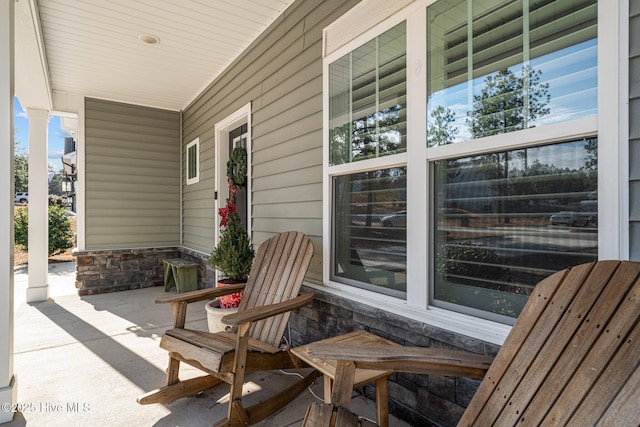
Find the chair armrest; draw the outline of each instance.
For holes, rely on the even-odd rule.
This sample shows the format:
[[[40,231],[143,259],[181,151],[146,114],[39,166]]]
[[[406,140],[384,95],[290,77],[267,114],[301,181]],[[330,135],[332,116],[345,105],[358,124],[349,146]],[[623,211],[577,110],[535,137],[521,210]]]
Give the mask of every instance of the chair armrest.
[[[208,299],[212,299],[218,297],[241,291],[243,290],[246,284],[242,283],[243,284],[236,284],[218,288],[210,288],[188,292],[177,294],[173,294],[155,299],[155,303],[166,303],[183,302],[190,303]]]
[[[233,326],[264,319],[309,305],[313,301],[314,295],[313,293],[307,293],[290,300],[283,302],[249,309],[233,314],[225,316],[221,319],[222,323]]]
[[[355,362],[357,368],[424,374],[434,374],[450,376],[478,378],[483,378],[494,357],[467,352],[433,348],[396,346],[377,344],[353,346],[343,343],[325,343],[319,342],[308,344],[307,353],[312,357],[322,359],[330,359],[351,361]]]

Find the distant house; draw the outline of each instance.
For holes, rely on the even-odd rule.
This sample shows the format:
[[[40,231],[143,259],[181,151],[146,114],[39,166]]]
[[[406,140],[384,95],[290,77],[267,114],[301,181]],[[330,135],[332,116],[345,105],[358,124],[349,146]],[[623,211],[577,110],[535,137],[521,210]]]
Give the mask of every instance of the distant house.
[[[76,143],[72,137],[65,137],[64,142],[64,153],[62,157],[63,173],[62,190],[64,195],[69,199],[71,206],[71,210],[75,212],[76,208],[76,196],[75,192],[76,190],[75,185],[77,178],[77,160]]]

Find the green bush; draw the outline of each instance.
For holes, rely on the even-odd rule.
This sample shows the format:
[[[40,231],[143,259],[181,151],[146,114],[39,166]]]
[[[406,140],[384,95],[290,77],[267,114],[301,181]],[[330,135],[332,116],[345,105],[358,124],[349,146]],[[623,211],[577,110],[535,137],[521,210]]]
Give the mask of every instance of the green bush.
[[[60,254],[68,249],[73,247],[73,233],[71,229],[71,224],[68,217],[65,214],[64,208],[60,206],[49,206],[48,211],[48,226],[49,230],[48,251],[49,256]],[[19,246],[23,251],[28,251],[28,216],[26,207],[17,210],[14,220],[14,226],[15,244]]]
[[[462,283],[466,281],[463,277],[470,279],[477,278],[491,280],[498,280],[504,278],[509,272],[509,270],[501,266],[502,261],[493,249],[487,247],[481,244],[468,241],[449,243],[439,249],[436,256],[437,262],[436,269],[441,278],[455,282]]]
[[[219,245],[212,251],[210,262],[213,267],[221,271],[223,275],[236,283],[241,283],[246,280],[251,268],[255,253],[250,241],[249,237],[243,226],[240,218],[237,212],[233,212],[229,215],[227,224],[222,230]]]

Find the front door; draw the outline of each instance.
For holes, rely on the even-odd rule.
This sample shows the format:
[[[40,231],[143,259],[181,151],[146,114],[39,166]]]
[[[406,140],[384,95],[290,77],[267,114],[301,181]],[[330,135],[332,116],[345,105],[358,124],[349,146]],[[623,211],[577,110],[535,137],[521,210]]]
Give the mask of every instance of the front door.
[[[215,187],[215,209],[217,225],[219,225],[220,217],[218,213],[219,209],[225,206],[229,196],[227,172],[227,163],[235,147],[244,147],[247,151],[247,163],[248,163],[246,184],[236,194],[235,203],[238,209],[238,213],[247,232],[251,237],[251,144],[251,104],[247,104],[223,120],[215,124],[214,128],[215,138],[215,156],[216,160]],[[220,229],[215,234],[215,244],[218,244]]]

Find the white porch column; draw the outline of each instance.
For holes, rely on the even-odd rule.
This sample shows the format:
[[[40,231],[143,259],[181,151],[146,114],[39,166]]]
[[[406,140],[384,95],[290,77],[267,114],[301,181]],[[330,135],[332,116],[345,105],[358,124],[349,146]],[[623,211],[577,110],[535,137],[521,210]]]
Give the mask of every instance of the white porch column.
[[[14,316],[13,271],[13,256],[14,238],[13,223],[14,163],[13,105],[14,101],[14,90],[13,86],[14,62],[13,50],[14,42],[14,0],[0,0],[0,235],[9,236],[0,240],[0,423],[10,422],[13,418],[13,412],[5,410],[7,405],[17,404],[17,387],[13,369],[13,320]]]
[[[28,221],[28,285],[26,302],[46,301],[48,297],[48,181],[48,163],[47,136],[49,117],[49,112],[45,110],[27,108],[27,114],[29,121],[29,144],[28,155],[29,176],[28,180],[29,186]]]

